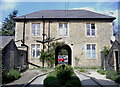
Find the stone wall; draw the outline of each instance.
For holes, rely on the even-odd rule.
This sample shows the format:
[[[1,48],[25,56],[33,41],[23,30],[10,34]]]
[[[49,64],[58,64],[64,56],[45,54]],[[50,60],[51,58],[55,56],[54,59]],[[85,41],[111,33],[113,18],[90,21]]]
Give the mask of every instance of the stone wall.
[[[102,21],[95,21],[93,20],[89,21],[90,22],[94,22],[96,25],[96,29],[97,35],[94,37],[87,37],[86,34],[86,22],[88,22],[88,21],[83,21],[79,20],[73,21],[72,20],[68,22],[69,24],[69,35],[66,37],[61,37],[63,38],[59,41],[63,41],[71,47],[72,51],[72,65],[74,66],[87,67],[100,66],[101,64],[100,52],[103,47],[106,46],[110,46],[110,40],[112,33],[112,22]],[[42,21],[36,20],[38,21],[34,20],[30,21],[30,20],[26,22],[25,32],[25,44],[29,46],[29,61],[32,62],[37,63],[35,64],[41,65],[41,64],[38,60],[38,58],[32,58],[31,55],[31,44],[40,44],[42,50],[42,44],[36,42],[36,40],[42,40],[42,34],[40,37],[36,37],[32,36],[31,31],[32,33],[31,23],[34,22],[38,22],[42,23]],[[92,43],[96,44],[97,48],[97,54],[95,59],[87,59],[85,56],[86,51],[85,50],[85,45],[89,43],[93,44]],[[60,38],[60,36],[58,36],[58,23],[63,22],[65,21],[52,21],[52,23],[50,23],[50,36],[53,38]],[[16,22],[16,29],[15,40],[21,40],[23,35],[22,36],[23,28],[23,22]],[[48,36],[49,23],[50,22],[46,21],[45,26],[45,32]],[[20,46],[21,42],[19,42],[18,41],[17,46]],[[76,61],[75,59],[76,58],[80,61]],[[71,45],[72,44],[74,45]]]

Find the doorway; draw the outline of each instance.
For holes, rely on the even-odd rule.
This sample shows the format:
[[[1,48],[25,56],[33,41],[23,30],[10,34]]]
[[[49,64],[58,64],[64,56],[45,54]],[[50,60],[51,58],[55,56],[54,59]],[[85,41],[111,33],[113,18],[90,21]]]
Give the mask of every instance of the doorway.
[[[72,55],[72,52],[70,46],[66,44],[64,44],[64,45],[56,47],[55,52],[55,65],[59,64],[63,62],[67,64],[71,65],[72,57],[71,59]]]

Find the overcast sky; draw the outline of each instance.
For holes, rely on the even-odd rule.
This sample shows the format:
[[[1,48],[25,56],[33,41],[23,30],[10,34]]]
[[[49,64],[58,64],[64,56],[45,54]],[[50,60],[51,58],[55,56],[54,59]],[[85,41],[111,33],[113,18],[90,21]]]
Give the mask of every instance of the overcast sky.
[[[0,3],[0,12],[1,10],[0,18],[0,22],[3,22],[5,18],[6,17],[14,10],[18,10],[18,16],[24,15],[30,13],[41,10],[54,10],[58,9],[56,10],[72,9],[85,9],[97,12],[104,14],[115,16],[117,19],[115,21],[119,20],[118,19],[118,11],[119,9],[120,10],[119,8],[118,10],[118,2],[120,0],[89,0],[89,3],[88,0],[2,0]],[[116,21],[116,25],[118,24]]]

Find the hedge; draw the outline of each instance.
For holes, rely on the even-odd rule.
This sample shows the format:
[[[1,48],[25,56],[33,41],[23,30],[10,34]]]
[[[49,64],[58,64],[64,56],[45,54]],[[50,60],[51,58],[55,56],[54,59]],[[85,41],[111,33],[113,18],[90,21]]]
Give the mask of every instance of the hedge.
[[[9,71],[3,71],[2,74],[2,82],[4,83],[8,83],[18,79],[21,77],[20,72],[14,69],[10,69]]]
[[[59,87],[63,86],[70,87],[81,87],[81,83],[79,79],[73,71],[73,68],[71,66],[67,65],[64,66],[64,69],[60,63],[59,65],[55,67],[55,71],[47,75],[47,76],[44,81],[44,87]]]

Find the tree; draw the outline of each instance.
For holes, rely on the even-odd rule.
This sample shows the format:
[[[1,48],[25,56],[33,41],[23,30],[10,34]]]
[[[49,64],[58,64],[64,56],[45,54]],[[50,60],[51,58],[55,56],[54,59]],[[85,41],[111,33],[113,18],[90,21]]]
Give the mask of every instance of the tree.
[[[9,36],[13,36],[15,33],[15,21],[12,19],[17,16],[18,12],[18,10],[14,10],[13,12],[9,14],[7,18],[5,18],[4,22],[2,24],[2,29],[1,27],[2,33],[0,33],[2,35]]]
[[[68,55],[68,51],[65,49],[61,49],[59,53],[61,55]]]

